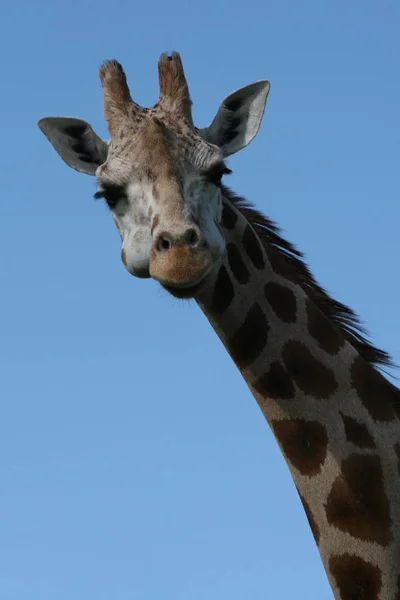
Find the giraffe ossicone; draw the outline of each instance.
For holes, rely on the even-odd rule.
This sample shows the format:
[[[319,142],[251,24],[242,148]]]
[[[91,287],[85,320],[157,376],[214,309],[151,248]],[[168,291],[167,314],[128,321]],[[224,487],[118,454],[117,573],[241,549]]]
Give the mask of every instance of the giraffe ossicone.
[[[68,166],[97,178],[97,198],[105,198],[121,236],[121,260],[132,275],[157,279],[169,292],[179,297],[194,297],[239,369],[266,418],[288,464],[336,600],[400,600],[400,391],[379,373],[378,366],[391,364],[389,356],[367,340],[354,312],[328,295],[316,282],[298,250],[281,236],[277,227],[222,184],[223,175],[229,172],[224,158],[244,148],[258,133],[270,86],[267,81],[257,81],[230,94],[222,102],[209,128],[197,128],[192,121],[190,94],[179,54],[159,58],[160,97],[154,106],[146,109],[133,102],[122,67],[115,61],[106,61],[99,70],[104,96],[104,113],[111,139],[104,142],[84,120],[67,117],[46,117],[38,125]]]

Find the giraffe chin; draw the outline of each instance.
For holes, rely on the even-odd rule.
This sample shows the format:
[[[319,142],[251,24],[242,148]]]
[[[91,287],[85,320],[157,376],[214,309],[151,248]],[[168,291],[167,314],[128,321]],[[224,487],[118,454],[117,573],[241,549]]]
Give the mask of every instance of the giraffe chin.
[[[193,299],[200,290],[204,284],[206,278],[203,278],[201,281],[194,285],[187,287],[176,287],[165,284],[161,284],[164,289],[176,298],[181,299]]]

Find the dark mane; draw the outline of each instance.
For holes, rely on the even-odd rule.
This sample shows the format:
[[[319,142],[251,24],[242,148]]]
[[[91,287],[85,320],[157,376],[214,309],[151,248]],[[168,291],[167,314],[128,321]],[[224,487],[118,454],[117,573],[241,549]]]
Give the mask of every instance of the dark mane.
[[[264,247],[274,269],[279,273],[301,286],[308,296],[325,315],[331,321],[338,327],[349,342],[368,363],[375,367],[395,367],[388,353],[372,345],[366,337],[367,333],[361,323],[357,314],[350,308],[334,299],[317,283],[304,260],[304,255],[293,245],[282,237],[279,227],[271,220],[263,215],[242,198],[237,196],[224,186],[223,194],[242,214],[253,227]]]

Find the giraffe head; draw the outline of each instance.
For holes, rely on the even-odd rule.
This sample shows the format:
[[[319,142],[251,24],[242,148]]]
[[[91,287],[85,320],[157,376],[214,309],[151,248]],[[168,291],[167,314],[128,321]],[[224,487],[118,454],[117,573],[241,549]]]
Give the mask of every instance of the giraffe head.
[[[221,257],[226,245],[220,225],[222,213],[221,178],[228,171],[223,159],[246,146],[258,132],[269,90],[269,82],[259,81],[239,89],[224,99],[209,127],[197,129],[192,122],[191,102],[180,56],[175,52],[170,56],[162,55],[159,61],[160,96],[153,108],[142,108],[132,100],[123,69],[117,61],[107,61],[100,67],[100,78],[103,89],[104,114],[110,136],[107,142],[99,138],[88,123],[79,119],[64,117],[47,117],[39,121],[40,128],[66,163],[77,171],[96,176],[98,189],[95,198],[105,198],[122,239],[121,258],[128,271],[137,277],[153,277],[175,295],[190,296]]]

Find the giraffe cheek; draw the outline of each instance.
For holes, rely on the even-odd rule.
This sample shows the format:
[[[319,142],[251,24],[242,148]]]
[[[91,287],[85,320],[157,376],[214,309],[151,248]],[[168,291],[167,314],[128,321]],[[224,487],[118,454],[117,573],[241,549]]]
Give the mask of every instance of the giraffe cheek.
[[[123,240],[121,251],[121,260],[128,272],[132,275],[139,278],[150,278],[149,270],[150,254],[152,239],[149,230],[141,227],[132,232],[126,231]]]
[[[130,274],[136,277],[141,278],[150,278],[149,267],[149,263],[146,259],[136,256],[132,257],[126,253],[123,248],[121,251],[121,259],[125,267]]]

